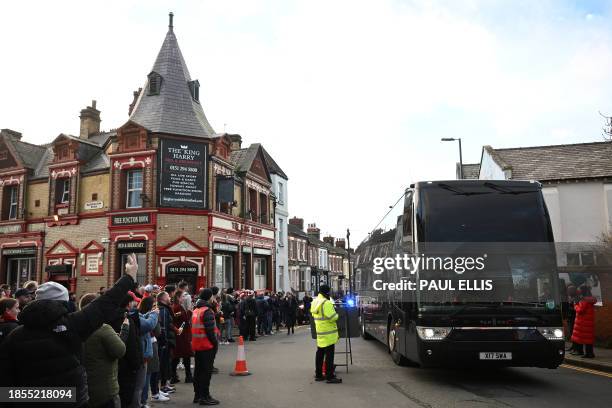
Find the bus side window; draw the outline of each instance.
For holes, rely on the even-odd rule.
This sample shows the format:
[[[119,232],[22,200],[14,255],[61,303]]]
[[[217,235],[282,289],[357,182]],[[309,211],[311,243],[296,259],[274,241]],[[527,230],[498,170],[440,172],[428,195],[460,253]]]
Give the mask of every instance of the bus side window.
[[[413,207],[412,198],[413,192],[411,191],[406,194],[404,205],[404,210],[402,219],[403,223],[403,239],[404,244],[412,244],[413,228]]]

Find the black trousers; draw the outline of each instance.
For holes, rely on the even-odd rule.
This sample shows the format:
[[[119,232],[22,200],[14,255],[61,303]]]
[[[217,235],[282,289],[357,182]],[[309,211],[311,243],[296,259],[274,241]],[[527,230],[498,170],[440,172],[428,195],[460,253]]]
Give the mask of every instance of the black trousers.
[[[167,381],[171,380],[171,351],[170,347],[166,346],[159,348],[159,353],[160,373],[161,387],[165,387]]]
[[[193,380],[194,394],[197,399],[209,397],[210,395],[210,383],[212,375],[213,366],[217,351],[214,347],[213,349],[204,351],[195,351],[195,366]]]
[[[325,360],[326,368],[326,378],[330,379],[334,377],[334,362],[335,344],[325,347],[317,347],[316,358],[315,364],[316,364],[316,377],[322,377],[323,360]]]
[[[256,338],[256,317],[254,316],[248,316],[246,317],[247,329],[247,335],[249,340],[255,340]]]

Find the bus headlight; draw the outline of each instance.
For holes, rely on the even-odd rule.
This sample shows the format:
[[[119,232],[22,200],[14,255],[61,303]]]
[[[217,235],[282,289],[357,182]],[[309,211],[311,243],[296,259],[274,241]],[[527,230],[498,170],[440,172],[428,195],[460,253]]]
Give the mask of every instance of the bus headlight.
[[[549,340],[563,340],[563,329],[559,327],[539,327],[538,330],[542,336]]]
[[[451,328],[447,327],[423,327],[417,326],[417,332],[419,337],[423,340],[442,340],[447,337],[451,330]]]

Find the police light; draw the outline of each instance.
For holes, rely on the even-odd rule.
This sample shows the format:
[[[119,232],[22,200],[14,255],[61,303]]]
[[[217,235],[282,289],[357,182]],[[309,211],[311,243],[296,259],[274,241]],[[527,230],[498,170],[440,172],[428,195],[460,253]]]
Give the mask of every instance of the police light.
[[[346,306],[350,308],[356,306],[356,300],[354,295],[346,295],[345,300]]]

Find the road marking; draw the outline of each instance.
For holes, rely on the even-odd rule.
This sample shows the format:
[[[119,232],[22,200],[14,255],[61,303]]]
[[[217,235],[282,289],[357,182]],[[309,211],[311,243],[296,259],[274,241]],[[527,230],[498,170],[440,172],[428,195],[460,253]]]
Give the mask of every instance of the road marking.
[[[587,373],[606,377],[611,378],[612,378],[612,373],[609,373],[597,370],[590,369],[571,365],[567,364],[563,364],[559,366],[561,367],[570,369]]]

